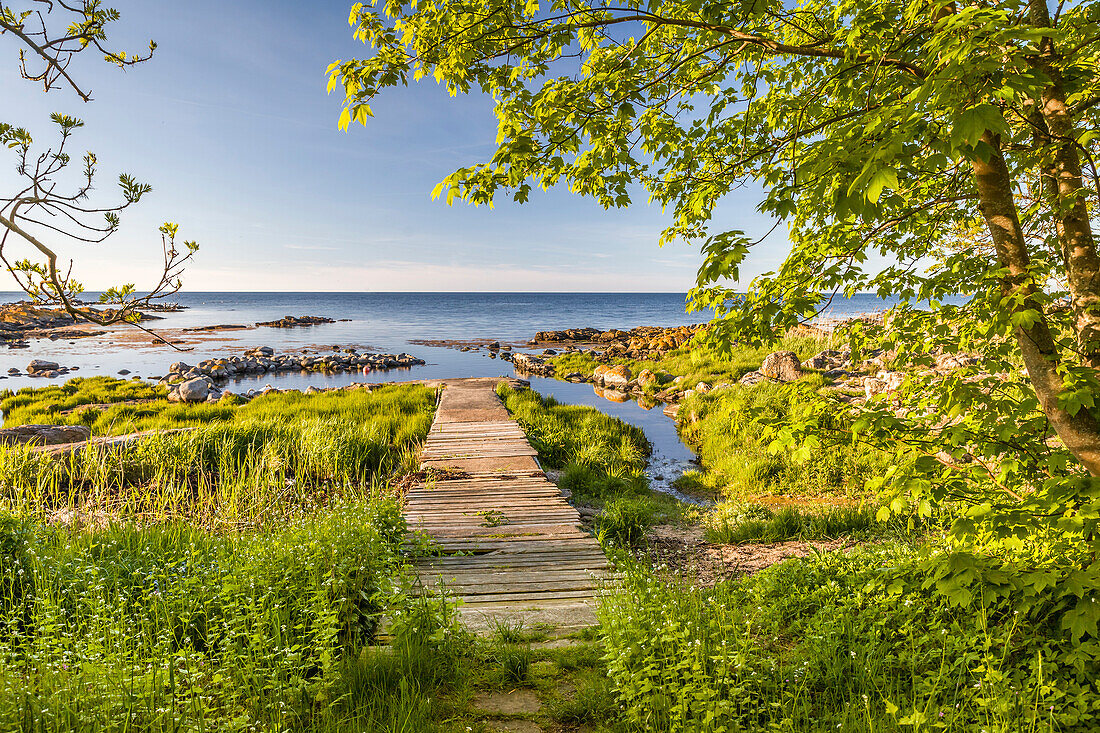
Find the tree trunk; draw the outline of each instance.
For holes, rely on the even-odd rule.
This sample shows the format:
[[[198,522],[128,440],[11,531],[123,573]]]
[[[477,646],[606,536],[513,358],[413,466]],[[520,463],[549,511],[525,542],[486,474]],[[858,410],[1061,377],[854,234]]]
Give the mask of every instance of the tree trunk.
[[[1000,264],[1010,272],[1003,285],[1005,296],[1012,295],[1019,299],[1014,307],[1014,312],[1033,311],[1039,316],[1031,327],[1015,326],[1014,332],[1026,369],[1043,411],[1065,446],[1092,475],[1100,477],[1100,424],[1085,407],[1073,415],[1057,404],[1064,387],[1062,378],[1058,371],[1060,356],[1041,305],[1034,297],[1036,289],[1028,271],[1030,258],[1013,196],[1013,184],[1000,148],[1000,138],[987,130],[982,139],[993,151],[988,161],[974,159],[972,166],[981,211],[996,248]]]
[[[1033,65],[1051,81],[1041,98],[1040,111],[1045,122],[1053,155],[1049,167],[1053,177],[1052,196],[1053,212],[1071,296],[1081,362],[1095,368],[1100,368],[1100,254],[1097,250],[1089,218],[1080,160],[1073,121],[1065,96],[1063,81],[1052,36],[1044,36]],[[1029,0],[1031,24],[1039,28],[1050,28],[1052,23],[1045,0]]]

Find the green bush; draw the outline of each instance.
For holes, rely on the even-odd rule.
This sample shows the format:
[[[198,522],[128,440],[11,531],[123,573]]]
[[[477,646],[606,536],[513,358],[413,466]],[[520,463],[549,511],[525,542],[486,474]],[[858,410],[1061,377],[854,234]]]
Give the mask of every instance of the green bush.
[[[596,521],[597,535],[602,545],[633,546],[639,544],[656,521],[654,509],[644,498],[620,496],[606,502]]]
[[[1100,581],[1047,552],[982,557],[940,553],[921,558],[906,547],[865,548],[847,554],[831,553],[785,562],[745,579],[704,588],[633,567],[622,584],[602,599],[599,611],[609,673],[629,729],[698,731],[945,730],[956,731],[1095,730],[1100,716],[1097,676],[1100,672],[1100,649],[1095,631],[1079,633],[1072,629],[1100,591]],[[950,591],[950,581],[965,564],[970,581],[966,598]]]

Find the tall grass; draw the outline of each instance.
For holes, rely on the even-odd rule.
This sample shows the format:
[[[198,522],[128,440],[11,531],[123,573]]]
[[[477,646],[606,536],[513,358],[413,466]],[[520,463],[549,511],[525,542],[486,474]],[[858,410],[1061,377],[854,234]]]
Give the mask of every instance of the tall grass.
[[[642,430],[592,408],[559,404],[553,397],[543,397],[532,390],[516,390],[503,383],[496,389],[509,412],[522,426],[531,444],[538,452],[540,461],[545,468],[561,469],[574,465],[590,469],[602,476],[627,477],[638,475],[643,471],[651,448]]]
[[[516,390],[502,384],[497,388],[509,411],[523,427],[531,444],[538,450],[540,460],[545,468],[561,470],[558,486],[569,492],[574,502],[603,508],[596,521],[597,536],[606,545],[631,545],[640,543],[650,527],[659,522],[679,521],[684,508],[674,497],[651,490],[644,471],[651,448],[642,430],[590,407],[568,406],[529,390]]]
[[[294,391],[261,396],[245,403],[232,401],[192,404],[167,402],[165,388],[107,377],[73,378],[63,384],[37,388],[23,388],[0,401],[6,427],[32,423],[65,424],[83,424],[91,428],[94,435],[119,435],[142,431],[204,426],[213,423],[243,423],[276,419],[294,421],[305,418],[331,418],[349,422],[376,421],[387,412],[396,425],[403,417],[421,409],[420,403],[434,394],[426,388],[414,385],[385,387],[373,390],[348,390],[306,395]]]
[[[416,451],[431,424],[435,393],[422,387],[391,387],[371,392],[356,391],[318,395],[282,394],[258,398],[244,406],[229,409],[226,418],[190,431],[150,435],[133,445],[86,449],[58,458],[16,447],[0,449],[0,508],[32,515],[52,514],[62,510],[163,521],[185,518],[207,525],[254,525],[312,510],[336,499],[357,499],[379,490],[392,472],[415,467]],[[173,406],[173,414],[198,421],[208,406]],[[163,413],[155,420],[142,421],[141,429],[165,424]]]
[[[87,731],[264,730],[308,729],[347,690],[350,656],[372,639],[391,590],[404,524],[395,501],[375,500],[340,505],[269,531],[218,535],[181,523],[142,527],[119,525],[95,532],[53,528],[0,514],[0,730]]]
[[[831,424],[823,425],[824,435],[819,448],[805,460],[795,460],[790,452],[772,452],[762,437],[761,420],[781,419],[792,411],[805,396],[790,385],[763,383],[753,387],[735,387],[692,397],[681,406],[681,437],[698,452],[705,474],[687,474],[680,482],[685,489],[712,493],[717,496],[735,499],[772,494],[802,496],[835,495],[861,497],[866,480],[883,473],[893,458],[885,452],[844,442],[845,428],[843,415],[834,415]],[[842,437],[838,442],[829,440],[829,434]]]

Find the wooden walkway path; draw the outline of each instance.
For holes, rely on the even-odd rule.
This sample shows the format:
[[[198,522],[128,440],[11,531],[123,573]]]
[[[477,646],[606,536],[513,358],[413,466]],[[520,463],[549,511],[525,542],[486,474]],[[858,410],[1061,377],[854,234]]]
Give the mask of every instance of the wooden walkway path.
[[[416,569],[425,588],[441,584],[464,601],[460,609],[464,623],[474,629],[485,629],[495,622],[531,626],[542,623],[563,631],[595,624],[593,608],[595,590],[609,568],[606,558],[594,537],[580,529],[580,516],[538,466],[536,455],[518,424],[510,417],[493,390],[500,379],[447,380],[431,431],[422,452],[422,468],[440,471],[437,478],[411,488],[406,497],[405,510],[410,529],[426,532],[447,555],[420,560]]]

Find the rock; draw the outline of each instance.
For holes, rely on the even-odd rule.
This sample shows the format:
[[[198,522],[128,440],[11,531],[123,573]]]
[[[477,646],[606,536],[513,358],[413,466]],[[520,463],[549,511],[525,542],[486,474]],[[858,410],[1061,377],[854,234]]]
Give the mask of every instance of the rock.
[[[176,362],[171,365],[169,369],[169,374],[182,374],[187,372],[193,367],[183,362]]]
[[[868,399],[885,391],[886,383],[882,380],[872,377],[867,377],[863,379],[863,384],[865,395]]]
[[[86,441],[91,437],[91,431],[87,426],[79,425],[51,425],[30,424],[0,430],[0,444],[7,445],[21,444],[40,445],[56,445]]]
[[[501,346],[499,341],[493,341],[487,345],[487,348],[491,350],[500,350]]]
[[[122,375],[127,375],[131,373],[131,371],[127,369],[122,369],[117,372],[117,374]]]
[[[739,384],[746,386],[754,386],[759,383],[768,379],[761,371],[753,371],[747,373],[740,378]]]
[[[179,384],[179,393],[181,401],[190,402],[200,402],[205,400],[210,392],[210,385],[204,378],[193,378]]]
[[[309,395],[318,394],[323,391],[315,386],[311,385],[304,390],[304,394]]]
[[[472,710],[485,714],[512,716],[531,715],[538,713],[542,704],[537,694],[533,691],[525,689],[516,689],[506,692],[479,693],[472,702]]]
[[[643,369],[637,375],[636,380],[639,386],[646,387],[653,384],[656,384],[658,380],[655,373],[648,369]]]
[[[254,325],[259,326],[266,326],[271,327],[286,328],[334,323],[335,321],[331,318],[316,316],[305,316],[297,317],[288,315],[279,320],[264,322],[259,322]]]
[[[680,404],[669,404],[663,409],[663,413],[667,416],[674,420],[677,420],[680,410]]]
[[[34,374],[44,372],[58,371],[59,366],[58,362],[36,359],[30,362],[26,368],[26,372],[29,374]]]
[[[12,375],[16,375],[20,374],[19,368],[15,368],[13,367],[8,369],[8,374]]]
[[[791,351],[779,351],[768,355],[764,359],[759,370],[763,375],[781,382],[793,382],[802,376],[801,364],[796,354]]]
[[[936,369],[940,371],[949,371],[976,364],[980,361],[979,357],[975,355],[963,353],[946,353],[935,356]]]
[[[824,372],[823,376],[828,379],[841,379],[846,377],[850,374],[847,370],[840,368],[832,369]]]
[[[554,366],[546,362],[542,359],[533,355],[524,353],[518,353],[513,356],[512,360],[517,371],[540,376],[553,376],[555,371]]]
[[[611,388],[627,388],[632,379],[632,372],[626,365],[614,365],[602,374],[602,379],[604,386]]]
[[[694,390],[696,393],[705,394],[711,391],[711,387],[708,383],[700,381],[695,387]]]

